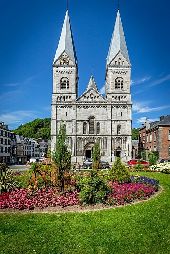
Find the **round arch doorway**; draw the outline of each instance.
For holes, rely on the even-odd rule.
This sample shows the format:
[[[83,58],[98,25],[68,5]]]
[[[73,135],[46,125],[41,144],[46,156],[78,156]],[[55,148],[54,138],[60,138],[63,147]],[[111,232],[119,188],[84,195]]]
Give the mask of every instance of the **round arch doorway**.
[[[89,143],[85,145],[84,149],[84,153],[85,159],[91,159],[92,157],[94,143]]]
[[[121,155],[121,149],[122,148],[118,147],[117,148],[115,151],[115,157],[119,157],[120,159]]]

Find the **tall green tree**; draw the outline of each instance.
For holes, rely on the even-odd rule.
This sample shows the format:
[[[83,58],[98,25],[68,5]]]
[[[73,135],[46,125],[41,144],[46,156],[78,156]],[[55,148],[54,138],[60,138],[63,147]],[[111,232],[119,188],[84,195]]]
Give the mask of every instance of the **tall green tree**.
[[[96,142],[93,147],[92,159],[93,161],[93,169],[94,169],[98,170],[100,166],[100,161],[101,155],[100,150],[100,146],[99,142]]]
[[[132,131],[132,140],[138,140],[139,138],[139,128],[133,128]]]
[[[57,136],[56,147],[55,151],[53,153],[53,160],[55,163],[57,167],[58,175],[58,180],[61,193],[62,192],[64,192],[65,182],[65,172],[68,172],[71,168],[71,154],[69,150],[68,151],[67,140],[66,131],[66,127],[63,123],[62,125],[61,123],[59,132]]]

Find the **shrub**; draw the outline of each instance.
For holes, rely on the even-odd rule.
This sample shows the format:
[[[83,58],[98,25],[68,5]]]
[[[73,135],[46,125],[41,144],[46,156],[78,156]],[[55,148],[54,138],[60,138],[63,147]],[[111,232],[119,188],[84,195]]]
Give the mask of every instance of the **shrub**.
[[[136,172],[140,171],[138,172],[143,171],[144,171],[144,166],[141,164],[139,163],[134,166],[135,171],[138,171]]]
[[[81,203],[89,204],[104,203],[106,200],[107,196],[110,191],[110,189],[109,187],[103,178],[99,176],[98,172],[94,170],[92,170],[89,175],[85,176],[86,177],[79,178],[78,187],[80,191],[79,196]]]
[[[151,165],[155,165],[157,162],[158,158],[157,153],[151,152],[150,152],[148,156],[149,158],[149,164]]]
[[[0,163],[0,193],[9,191],[10,190],[16,187],[17,187],[17,182],[15,182],[13,176],[12,172],[9,168],[5,163]]]
[[[118,157],[114,163],[110,171],[109,179],[112,181],[116,181],[121,183],[126,182],[128,182],[130,179],[130,174],[128,168],[122,163],[120,158]]]

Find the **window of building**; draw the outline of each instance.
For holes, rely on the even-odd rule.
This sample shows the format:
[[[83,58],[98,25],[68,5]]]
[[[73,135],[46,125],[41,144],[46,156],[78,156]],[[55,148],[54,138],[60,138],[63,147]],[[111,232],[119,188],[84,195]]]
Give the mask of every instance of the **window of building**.
[[[83,134],[86,134],[87,130],[87,123],[85,122],[83,122]]]
[[[123,89],[123,78],[117,78],[115,81],[115,89]]]
[[[64,77],[62,79],[61,77],[60,84],[60,89],[68,89],[69,87],[69,79]]]
[[[168,132],[168,140],[170,140],[170,129]]]
[[[121,125],[118,125],[117,128],[117,135],[121,134]]]
[[[1,144],[3,144],[3,138],[1,138]]]
[[[100,134],[100,124],[101,123],[97,122],[97,127],[96,125],[97,133],[98,134]]]
[[[89,120],[89,134],[94,134],[94,117],[90,117]]]

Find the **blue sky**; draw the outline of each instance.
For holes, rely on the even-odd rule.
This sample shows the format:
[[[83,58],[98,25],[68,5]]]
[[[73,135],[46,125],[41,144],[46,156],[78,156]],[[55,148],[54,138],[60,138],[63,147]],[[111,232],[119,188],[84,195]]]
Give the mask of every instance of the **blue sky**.
[[[59,38],[66,9],[66,0],[14,0],[0,0],[0,32],[1,36],[0,43],[0,119],[9,125],[11,129],[36,118],[50,117],[50,111],[52,87],[52,64]],[[151,120],[156,120],[162,115],[170,114],[170,65],[169,61],[170,57],[170,0],[120,0],[120,11],[132,66],[132,84],[131,88],[133,103],[133,126],[137,128],[146,117]],[[96,80],[99,89],[103,88],[105,76],[105,62],[108,51],[116,16],[117,6],[117,1],[109,0],[88,0],[84,1],[76,0],[70,0],[69,7],[71,22],[79,67],[79,95],[84,91],[88,82],[90,75],[93,74]]]

